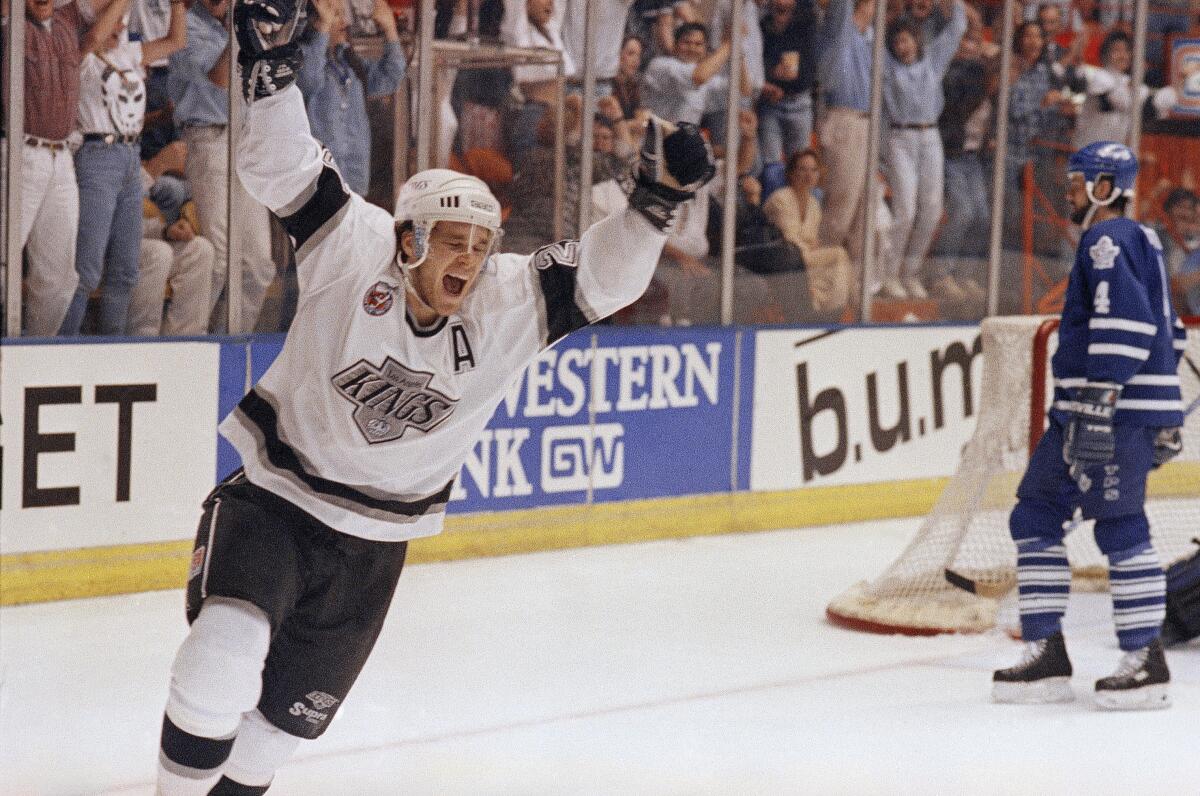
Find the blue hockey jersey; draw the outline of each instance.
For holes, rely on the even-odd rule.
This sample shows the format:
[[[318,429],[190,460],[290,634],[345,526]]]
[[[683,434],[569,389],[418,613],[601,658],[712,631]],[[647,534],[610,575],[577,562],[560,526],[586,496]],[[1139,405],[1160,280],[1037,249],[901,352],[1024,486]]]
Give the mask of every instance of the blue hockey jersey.
[[[1089,382],[1123,384],[1114,423],[1156,427],[1182,426],[1183,418],[1178,364],[1184,350],[1186,330],[1172,308],[1161,243],[1155,232],[1125,217],[1102,221],[1087,229],[1081,238],[1065,296],[1057,350],[1051,362],[1056,391],[1050,414],[1065,422],[1064,405],[1071,397],[1068,391]]]

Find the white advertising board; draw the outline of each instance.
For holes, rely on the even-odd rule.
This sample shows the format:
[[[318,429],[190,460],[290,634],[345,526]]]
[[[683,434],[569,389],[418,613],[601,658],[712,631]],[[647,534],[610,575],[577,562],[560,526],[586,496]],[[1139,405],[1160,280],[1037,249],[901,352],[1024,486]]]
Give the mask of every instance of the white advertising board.
[[[50,345],[9,345],[0,350],[0,499],[0,551],[6,554],[181,539],[194,535],[201,502],[214,483],[215,473],[219,344],[193,343]]]
[[[750,487],[757,491],[783,490],[812,485],[838,485],[948,476],[954,473],[962,446],[970,439],[982,397],[979,393],[982,362],[978,327],[872,328],[832,330],[765,330],[756,335],[753,427]]]

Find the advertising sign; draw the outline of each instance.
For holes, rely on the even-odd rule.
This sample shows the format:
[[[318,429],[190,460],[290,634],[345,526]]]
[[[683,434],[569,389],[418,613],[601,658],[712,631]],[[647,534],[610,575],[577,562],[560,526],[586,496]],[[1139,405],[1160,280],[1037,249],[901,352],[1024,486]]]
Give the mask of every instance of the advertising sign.
[[[625,327],[598,327],[576,333],[540,355],[514,384],[469,458],[452,497],[451,512],[485,511],[726,491],[730,490],[733,429],[735,330],[723,329],[665,329]]]
[[[193,536],[201,502],[213,484],[216,448],[213,432],[217,418],[218,345],[208,342],[140,344],[4,345],[0,373],[0,546],[5,554],[51,549],[104,546]]]
[[[940,326],[913,328],[856,328],[836,330],[772,330],[759,332],[755,343],[753,442],[750,484],[752,490],[783,490],[806,486],[880,482],[945,476],[954,473],[961,449],[972,434],[980,400],[979,387],[982,369],[981,342],[978,326]]]
[[[1176,105],[1172,109],[1172,113],[1200,115],[1200,38],[1181,38],[1172,40],[1171,55],[1171,85],[1175,86],[1178,97]]]

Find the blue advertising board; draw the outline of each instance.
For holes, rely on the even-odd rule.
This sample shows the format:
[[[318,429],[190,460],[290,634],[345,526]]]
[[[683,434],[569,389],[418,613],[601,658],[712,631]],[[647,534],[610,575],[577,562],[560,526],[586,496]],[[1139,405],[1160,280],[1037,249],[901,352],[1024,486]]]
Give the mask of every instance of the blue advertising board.
[[[668,329],[625,327],[596,327],[576,333],[540,355],[510,390],[469,459],[452,498],[451,511],[489,511],[727,491],[731,486],[736,329]]]
[[[453,513],[494,511],[720,492],[747,488],[749,477],[749,418],[752,396],[753,335],[734,328],[654,328],[596,326],[577,332],[541,354],[512,385],[470,455],[456,484],[449,509]],[[252,380],[259,379],[281,348],[282,336],[253,337],[247,353],[244,343],[227,343],[222,350],[221,418],[233,408],[244,389],[247,355]],[[218,478],[239,465],[236,453],[223,439],[219,444]],[[736,429],[734,406],[740,402],[742,415]],[[739,363],[738,337],[744,341]]]

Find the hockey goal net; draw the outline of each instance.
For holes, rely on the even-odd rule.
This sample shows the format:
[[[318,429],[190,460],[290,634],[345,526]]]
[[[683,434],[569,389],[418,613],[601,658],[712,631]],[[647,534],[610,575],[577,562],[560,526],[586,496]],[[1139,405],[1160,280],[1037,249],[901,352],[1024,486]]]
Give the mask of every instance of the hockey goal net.
[[[955,475],[900,556],[877,579],[857,583],[830,603],[826,614],[833,623],[858,630],[916,635],[985,631],[995,624],[999,598],[1016,586],[1016,551],[1006,524],[1030,453],[1045,428],[1045,411],[1053,391],[1048,363],[1057,339],[1057,320],[1034,316],[986,318],[982,326],[983,370],[980,409],[973,437],[964,449]],[[1150,475],[1146,507],[1155,544],[1164,566],[1195,551],[1192,538],[1200,535],[1200,392],[1200,318],[1188,320],[1188,345],[1179,369],[1185,410],[1191,410],[1185,421],[1183,454]],[[1092,538],[1092,522],[1082,522],[1067,535],[1066,544],[1077,588],[1105,588],[1107,566]]]

